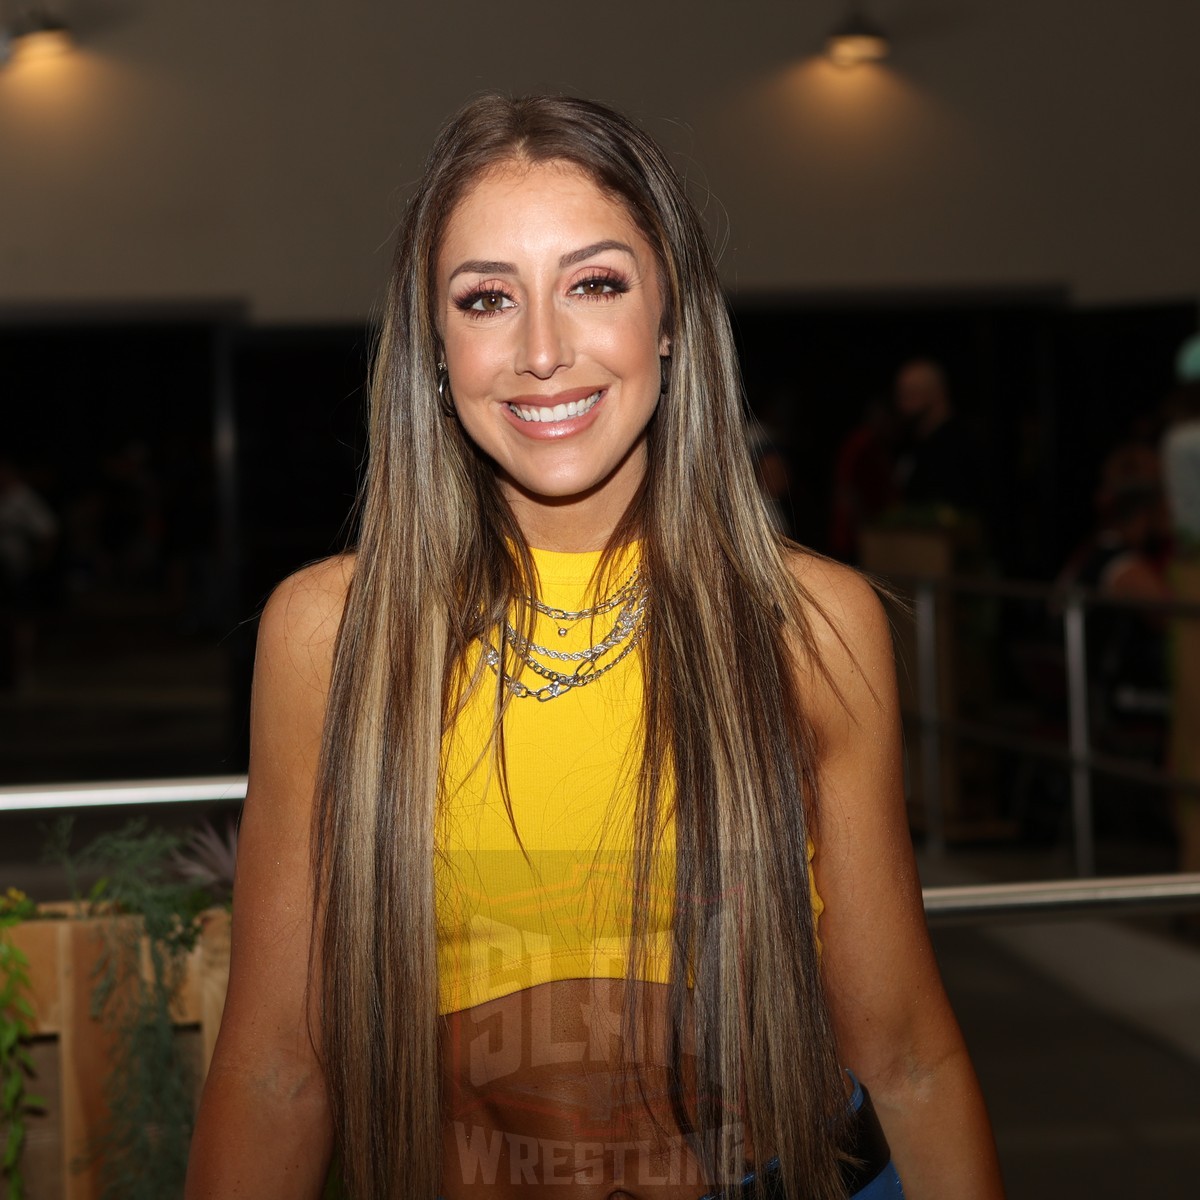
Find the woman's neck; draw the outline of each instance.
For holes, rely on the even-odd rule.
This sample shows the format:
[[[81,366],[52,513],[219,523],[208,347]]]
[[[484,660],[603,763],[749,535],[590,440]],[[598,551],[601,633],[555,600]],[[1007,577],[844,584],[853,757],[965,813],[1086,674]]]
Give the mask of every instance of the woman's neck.
[[[541,499],[534,502],[522,494],[510,492],[508,499],[526,542],[534,548],[558,552],[587,552],[603,550],[607,546],[616,527],[621,513],[614,514],[605,506],[590,504],[581,499],[572,498],[551,504]]]
[[[605,549],[624,515],[636,501],[645,473],[645,446],[640,440],[611,475],[586,492],[563,496],[547,495],[529,491],[501,473],[498,479],[499,485],[528,544],[536,548],[561,552],[585,552]]]

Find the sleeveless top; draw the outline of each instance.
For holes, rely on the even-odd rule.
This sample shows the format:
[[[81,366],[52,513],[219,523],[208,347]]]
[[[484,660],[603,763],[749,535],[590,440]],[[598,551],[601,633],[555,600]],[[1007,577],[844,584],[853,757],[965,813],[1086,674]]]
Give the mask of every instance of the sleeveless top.
[[[642,734],[642,670],[636,649],[590,685],[571,688],[552,699],[513,698],[503,725],[504,757],[511,821],[490,741],[496,680],[486,669],[444,740],[435,868],[440,1013],[453,1013],[546,982],[576,978],[626,978],[631,917],[633,824]],[[656,851],[641,977],[647,982],[669,982],[674,874],[673,824],[667,823]],[[592,577],[601,554],[533,551],[543,605],[575,613],[597,603]],[[533,641],[565,654],[589,647],[609,633],[616,611],[586,621],[556,621],[538,612]],[[636,545],[615,565],[610,578],[619,585],[636,566]],[[519,681],[534,689],[547,682],[523,667]],[[814,888],[811,901],[817,917],[823,908]],[[566,674],[575,664],[556,664]],[[468,679],[477,662],[465,664]]]

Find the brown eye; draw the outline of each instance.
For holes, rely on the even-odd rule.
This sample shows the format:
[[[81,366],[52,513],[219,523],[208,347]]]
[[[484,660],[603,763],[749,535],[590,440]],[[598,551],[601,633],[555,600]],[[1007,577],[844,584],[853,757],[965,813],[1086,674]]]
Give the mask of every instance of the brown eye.
[[[628,290],[626,285],[619,279],[607,276],[598,276],[593,278],[582,280],[574,285],[571,290],[572,294],[595,299],[611,299],[616,295]]]
[[[491,290],[477,292],[467,307],[475,312],[489,315],[497,313],[513,305],[513,301],[503,292]]]

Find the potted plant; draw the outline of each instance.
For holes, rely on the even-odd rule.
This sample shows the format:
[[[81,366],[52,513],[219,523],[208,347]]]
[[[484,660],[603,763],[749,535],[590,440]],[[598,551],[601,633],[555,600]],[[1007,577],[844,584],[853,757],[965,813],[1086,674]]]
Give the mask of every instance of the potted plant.
[[[28,1116],[39,1108],[43,1101],[28,1091],[27,1081],[36,1072],[27,1045],[33,1034],[34,1011],[30,999],[29,958],[10,936],[10,929],[33,916],[36,906],[24,893],[11,888],[0,899],[0,1147],[0,1176],[4,1181],[8,1200],[24,1200],[25,1188],[21,1160],[25,1142]]]
[[[86,895],[67,904],[22,907],[19,917],[4,930],[26,974],[12,983],[20,1002],[9,1007],[26,1022],[13,1043],[20,1048],[31,1036],[53,1040],[54,1103],[43,1116],[29,1118],[30,1096],[24,1091],[12,1166],[20,1179],[24,1124],[44,1122],[57,1150],[59,1184],[37,1192],[77,1200],[160,1200],[181,1193],[196,1098],[219,1023],[228,973],[228,909],[234,840],[203,830],[185,843],[135,820],[116,833],[104,835],[77,854],[68,851],[69,832],[61,825],[51,837],[51,855],[65,866],[72,883],[85,874],[96,880]],[[33,1063],[20,1059],[25,1076]]]

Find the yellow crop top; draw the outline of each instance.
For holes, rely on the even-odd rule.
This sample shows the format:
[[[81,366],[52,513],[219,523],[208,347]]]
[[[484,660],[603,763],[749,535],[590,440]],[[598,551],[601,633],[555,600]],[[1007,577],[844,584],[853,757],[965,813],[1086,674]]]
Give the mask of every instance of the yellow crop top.
[[[440,1012],[453,1013],[544,982],[575,978],[623,978],[626,973],[630,918],[632,837],[642,700],[641,668],[635,651],[590,685],[573,688],[546,702],[521,697],[509,704],[504,725],[505,762],[513,816],[528,858],[514,835],[489,747],[495,678],[487,671],[443,743],[443,792],[434,875],[437,899]],[[573,554],[534,550],[543,605],[576,612],[596,603],[589,586],[600,552]],[[674,890],[674,841],[668,826],[656,865],[643,978],[664,984],[669,978],[671,914]],[[565,652],[586,648],[607,633],[612,619],[558,624],[539,612],[533,640]],[[626,563],[618,565],[613,579],[626,577],[634,564],[633,548]],[[520,681],[533,688],[545,683],[526,669]],[[813,888],[814,915],[824,907]]]

